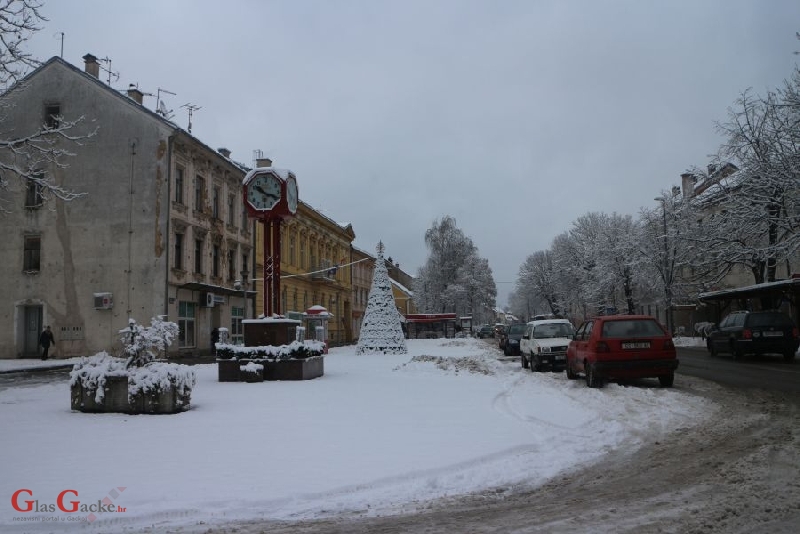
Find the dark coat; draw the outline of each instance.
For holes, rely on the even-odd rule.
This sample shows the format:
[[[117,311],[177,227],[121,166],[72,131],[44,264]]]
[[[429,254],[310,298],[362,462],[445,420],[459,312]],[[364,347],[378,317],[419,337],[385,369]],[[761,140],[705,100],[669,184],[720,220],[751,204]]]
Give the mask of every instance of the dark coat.
[[[53,331],[43,330],[39,338],[39,344],[43,347],[47,348],[48,347],[55,342],[52,332]]]

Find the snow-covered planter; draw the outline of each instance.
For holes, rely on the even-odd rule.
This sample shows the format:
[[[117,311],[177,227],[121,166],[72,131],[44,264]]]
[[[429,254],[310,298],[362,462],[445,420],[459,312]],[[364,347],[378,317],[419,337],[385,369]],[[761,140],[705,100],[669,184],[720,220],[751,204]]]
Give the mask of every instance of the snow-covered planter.
[[[121,331],[127,358],[115,358],[103,352],[89,358],[84,358],[72,368],[71,375],[71,409],[86,412],[161,413],[175,413],[189,409],[191,392],[196,382],[195,372],[185,365],[151,361],[155,356],[154,350],[161,351],[170,343],[177,331],[177,324],[164,322],[161,318],[153,318],[151,327],[140,327],[131,318],[128,328]]]
[[[259,363],[251,362],[239,366],[241,380],[249,383],[258,382],[263,382],[264,378],[264,365]]]
[[[238,381],[242,380],[242,366],[252,363],[263,366],[263,376],[265,380],[307,380],[324,375],[323,353],[325,346],[324,342],[313,340],[293,341],[287,345],[273,346],[260,346],[250,347],[217,343],[218,378],[219,382]]]

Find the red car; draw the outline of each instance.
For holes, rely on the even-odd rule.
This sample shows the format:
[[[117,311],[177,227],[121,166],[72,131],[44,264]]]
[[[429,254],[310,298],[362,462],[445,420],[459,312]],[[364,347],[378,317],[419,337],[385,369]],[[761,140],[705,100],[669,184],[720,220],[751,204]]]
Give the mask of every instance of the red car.
[[[583,323],[575,334],[567,349],[566,362],[566,372],[569,379],[578,379],[578,373],[584,373],[588,387],[602,387],[605,381],[640,378],[657,377],[662,387],[672,387],[674,380],[674,372],[679,363],[672,338],[654,317],[640,315],[614,315],[597,317]]]

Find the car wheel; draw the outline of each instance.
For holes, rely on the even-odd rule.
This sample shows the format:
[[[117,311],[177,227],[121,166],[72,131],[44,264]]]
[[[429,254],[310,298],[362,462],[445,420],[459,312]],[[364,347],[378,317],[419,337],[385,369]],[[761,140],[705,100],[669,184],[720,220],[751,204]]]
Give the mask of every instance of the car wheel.
[[[662,388],[670,388],[673,386],[674,382],[674,373],[670,373],[669,375],[660,376],[658,377],[660,384]]]
[[[603,385],[602,380],[598,377],[593,369],[591,365],[586,365],[585,368],[586,369],[585,374],[587,386],[590,388],[601,388]]]
[[[718,355],[718,351],[715,345],[709,341],[708,343],[709,347],[709,350],[712,357],[717,357]]]
[[[540,365],[537,360],[535,356],[531,355],[530,363],[530,367],[532,372],[536,372],[540,370]]]
[[[579,378],[577,373],[575,373],[572,369],[571,365],[567,362],[566,369],[566,374],[568,379],[571,380],[575,380]]]
[[[524,355],[520,355],[521,363],[523,369],[527,369],[528,367],[528,362],[525,357]]]
[[[505,349],[504,347],[503,352],[505,356],[508,356],[509,354],[509,352],[506,347]]]
[[[731,349],[732,356],[734,360],[739,360],[743,358],[744,354],[744,352],[740,347],[733,345]]]
[[[784,360],[787,361],[792,361],[795,359],[796,351],[792,350],[788,350],[788,351],[784,353]]]

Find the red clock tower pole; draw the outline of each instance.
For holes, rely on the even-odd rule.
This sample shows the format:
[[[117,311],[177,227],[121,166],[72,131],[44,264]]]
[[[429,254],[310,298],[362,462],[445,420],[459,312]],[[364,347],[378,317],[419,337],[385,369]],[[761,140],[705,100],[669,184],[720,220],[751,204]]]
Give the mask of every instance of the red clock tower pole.
[[[266,215],[262,218],[263,228],[264,271],[263,276],[263,308],[265,317],[270,317],[274,314],[280,315],[280,261],[281,239],[280,229],[281,225],[281,218],[274,218]]]

